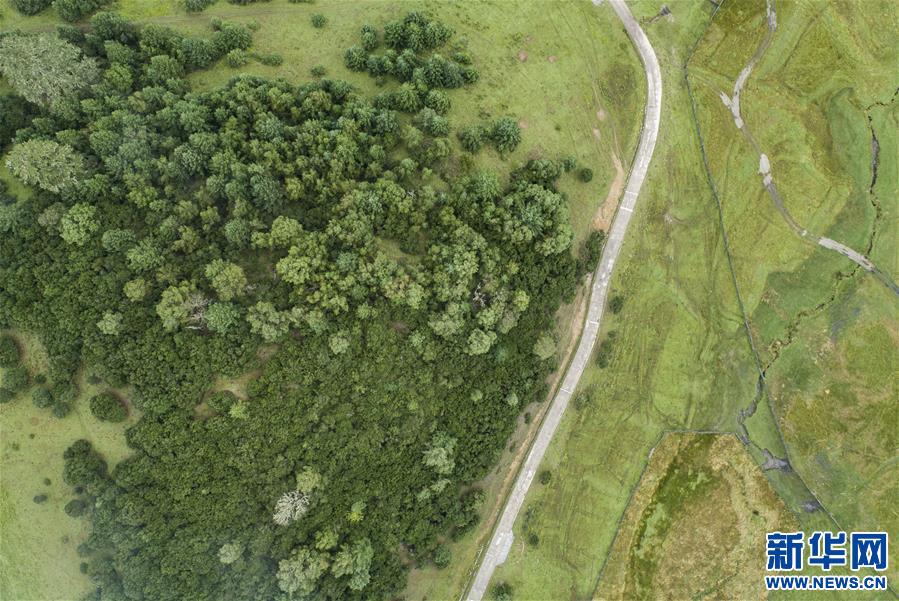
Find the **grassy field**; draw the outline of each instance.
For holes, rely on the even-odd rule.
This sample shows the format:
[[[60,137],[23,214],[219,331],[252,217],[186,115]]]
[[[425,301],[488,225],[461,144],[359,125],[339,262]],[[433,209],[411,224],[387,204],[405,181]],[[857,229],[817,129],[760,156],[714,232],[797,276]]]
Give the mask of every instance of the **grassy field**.
[[[76,547],[89,534],[85,520],[69,518],[62,509],[73,497],[70,487],[62,482],[63,453],[74,441],[83,438],[89,439],[111,466],[128,454],[122,427],[135,422],[134,414],[123,424],[109,424],[95,419],[90,412],[88,399],[101,389],[81,381],[81,394],[69,415],[62,419],[55,418],[48,409],[38,409],[31,403],[29,390],[24,392],[11,402],[0,406],[0,464],[3,468],[0,483],[0,533],[3,553],[0,557],[0,599],[29,601],[38,599],[75,600],[90,589],[90,582],[80,571]],[[24,351],[24,364],[32,375],[46,372],[46,357],[36,339],[14,331]],[[32,500],[36,495],[47,495],[47,500],[39,505]]]
[[[775,210],[757,175],[758,157],[738,132],[718,92],[731,92],[734,79],[754,52],[764,30],[765,2],[727,2],[706,31],[711,4],[673,4],[671,16],[655,18],[663,3],[643,1],[632,4],[662,62],[665,93],[660,140],[615,280],[627,299],[623,313],[604,327],[618,331],[610,367],[589,371],[582,382],[594,405],[567,415],[543,466],[554,474],[550,485],[532,488],[516,530],[516,543],[494,580],[510,582],[518,599],[585,598],[592,596],[616,530],[652,448],[666,430],[740,431],[737,412],[752,405],[758,372],[745,333],[718,222],[717,208],[705,177],[681,70],[691,44],[703,34],[689,68],[711,171],[721,202],[739,288],[762,366],[767,372],[772,402],[762,393],[753,415],[746,420],[751,457],[761,465],[764,450],[791,460],[797,472],[766,471],[764,475],[803,529],[838,529],[825,512],[804,513],[802,506],[817,497],[843,527],[896,530],[895,446],[896,299],[879,283],[840,256],[800,241]],[[877,198],[895,198],[895,104],[864,104],[891,99],[886,64],[895,60],[897,44],[864,38],[877,36],[877,29],[852,20],[862,6],[781,3],[774,45],[743,91],[743,116],[768,154],[788,209],[805,226],[868,253],[890,273],[896,273],[896,214]],[[865,122],[866,110],[881,144],[879,177],[873,196],[869,194],[871,145]],[[828,36],[815,28],[834,33],[826,44],[838,46],[827,58],[819,55],[813,40]],[[828,84],[797,98],[800,84],[809,85],[810,73]],[[835,57],[848,57],[842,71],[829,69]],[[740,597],[740,590],[723,587],[719,596]],[[694,528],[703,527],[698,513],[686,521]],[[868,83],[852,89],[852,82],[862,78]],[[535,533],[537,546],[526,542]]]
[[[648,455],[665,431],[687,429],[730,431],[736,428],[737,411],[754,397],[754,369],[743,332],[739,309],[728,272],[713,204],[703,175],[686,92],[679,82],[686,51],[708,19],[710,4],[675,4],[673,19],[662,18],[647,27],[663,68],[663,123],[651,168],[615,276],[615,289],[626,296],[620,315],[605,314],[604,333],[617,332],[609,367],[590,366],[580,384],[592,403],[567,413],[543,464],[553,475],[550,484],[533,486],[516,529],[516,540],[507,562],[499,569],[494,579],[512,584],[516,599],[591,599],[621,518],[646,464]],[[632,9],[639,15],[656,15],[662,3],[638,3]],[[527,542],[531,533],[540,540],[536,546]]]
[[[425,10],[451,25],[471,52],[482,77],[471,89],[450,92],[454,104],[448,116],[454,125],[462,126],[508,114],[519,120],[523,135],[522,145],[504,161],[489,148],[478,154],[478,163],[504,172],[532,157],[558,158],[572,154],[596,175],[588,184],[569,174],[558,185],[568,198],[577,244],[594,228],[605,228],[612,215],[636,145],[645,93],[641,67],[619,22],[608,7],[598,10],[588,3],[541,3],[494,1],[456,2],[419,1],[389,2],[328,2],[321,0],[310,6],[279,0],[242,7],[220,2],[198,15],[188,15],[176,0],[121,0],[113,7],[129,19],[164,24],[195,35],[208,35],[210,18],[217,16],[244,23],[255,22],[259,27],[254,36],[255,51],[281,53],[285,64],[275,68],[255,62],[236,70],[222,63],[190,77],[197,90],[221,85],[240,72],[282,78],[298,83],[311,80],[310,68],[323,64],[329,77],[345,79],[367,93],[379,91],[370,77],[347,70],[342,64],[343,49],[357,43],[360,26],[367,23],[377,26],[410,10]],[[443,571],[432,567],[411,572],[406,599],[455,599],[463,593],[479,549],[489,532],[483,527],[451,545],[454,562]],[[489,498],[482,511],[485,518],[497,510],[510,466],[536,423],[527,424],[523,418],[492,473],[481,484]],[[25,572],[9,574],[9,586],[29,587],[34,598],[58,598],[63,590],[81,590],[85,585],[70,551],[74,544],[59,550],[70,576],[41,584]],[[92,429],[69,434],[87,405],[81,402],[77,415],[47,425],[59,442],[45,452],[55,463],[46,471],[58,486],[62,451],[74,437],[85,437],[106,448],[95,436],[113,436],[88,415],[84,419]],[[0,29],[51,30],[58,20],[52,9],[27,19],[3,5]],[[579,331],[574,325],[581,299],[560,309],[556,331],[560,361]],[[5,517],[2,526],[4,541],[18,541],[3,553],[22,566],[20,558],[34,549],[12,520]],[[0,414],[0,426],[13,432],[20,421],[43,415],[25,400]],[[54,512],[52,534],[81,526],[60,512],[66,498],[52,500],[39,509]],[[31,493],[4,501],[4,514],[32,510]],[[329,21],[325,29],[314,29],[309,22],[312,13],[323,13]],[[221,382],[220,386],[240,389],[244,382]],[[4,481],[8,472],[9,455],[3,454]],[[536,415],[541,406],[530,406],[523,411]],[[25,445],[18,455],[25,457]]]
[[[735,435],[670,434],[666,436],[655,449],[623,520],[595,599],[632,599],[657,598],[662,590],[670,599],[731,598],[745,600],[767,598],[763,580],[764,565],[757,559],[765,554],[765,532],[794,531],[798,525]]]
[[[896,295],[871,276],[838,254],[804,242],[788,229],[756,175],[758,156],[735,129],[730,114],[716,96],[729,88],[764,32],[765,2],[724,4],[692,63],[700,109],[699,114],[713,174],[723,202],[737,278],[748,309],[754,337],[768,375],[773,412],[783,433],[785,452],[808,487],[845,530],[899,530],[899,513],[896,509],[899,433],[896,415],[899,324]],[[844,243],[872,258],[885,273],[897,277],[897,182],[895,65],[899,57],[896,13],[885,3],[832,5],[824,3],[778,3],[778,28],[771,46],[749,80],[742,99],[744,120],[770,161],[786,207],[804,228]],[[879,146],[876,182],[872,164],[873,136]],[[894,564],[889,575],[899,574]]]

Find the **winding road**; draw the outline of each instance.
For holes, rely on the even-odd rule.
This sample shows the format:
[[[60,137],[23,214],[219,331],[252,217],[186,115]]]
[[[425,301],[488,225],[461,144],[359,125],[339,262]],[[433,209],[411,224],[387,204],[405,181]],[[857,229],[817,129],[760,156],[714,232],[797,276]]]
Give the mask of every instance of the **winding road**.
[[[660,68],[651,44],[623,0],[609,0],[610,5],[624,25],[641,58],[647,78],[647,101],[639,145],[623,196],[616,213],[593,280],[590,302],[578,347],[560,387],[532,444],[531,448],[505,504],[502,514],[489,542],[467,597],[468,601],[481,601],[484,597],[495,569],[505,561],[513,541],[513,526],[524,502],[528,490],[579,381],[589,360],[596,342],[614,268],[655,148],[660,123],[662,88]],[[602,0],[594,0],[595,5],[600,5]]]

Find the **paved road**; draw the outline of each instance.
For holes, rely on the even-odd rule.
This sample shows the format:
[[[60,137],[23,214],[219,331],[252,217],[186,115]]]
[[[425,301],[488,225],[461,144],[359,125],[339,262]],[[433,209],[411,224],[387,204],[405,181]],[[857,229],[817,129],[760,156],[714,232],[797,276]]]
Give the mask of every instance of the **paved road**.
[[[513,541],[513,526],[523,504],[526,494],[572,395],[592,354],[606,302],[612,273],[655,147],[659,127],[662,87],[659,64],[648,39],[622,0],[608,0],[611,6],[623,23],[643,62],[647,79],[647,102],[640,142],[622,199],[615,217],[594,277],[590,302],[579,346],[568,368],[561,386],[550,407],[508,498],[501,517],[483,557],[468,596],[469,601],[482,601],[496,567],[505,561]],[[600,4],[599,0],[594,0],[594,4]]]

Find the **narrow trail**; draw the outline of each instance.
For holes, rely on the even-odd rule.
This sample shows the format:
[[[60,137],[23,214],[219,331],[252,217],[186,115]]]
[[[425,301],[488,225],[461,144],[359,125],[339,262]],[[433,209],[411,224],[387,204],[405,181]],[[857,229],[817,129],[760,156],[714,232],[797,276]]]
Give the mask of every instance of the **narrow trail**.
[[[735,82],[732,96],[728,97],[724,92],[719,93],[723,104],[731,111],[736,127],[755,150],[759,157],[759,173],[762,177],[763,184],[778,211],[793,232],[803,240],[842,254],[873,275],[899,297],[899,286],[891,278],[864,255],[842,243],[832,239],[814,234],[799,224],[787,209],[773,179],[770,161],[752,135],[741,115],[740,95],[752,71],[769,49],[777,27],[777,18],[774,0],[766,0],[766,31],[755,52],[739,74]],[[879,149],[874,146],[875,157]]]
[[[587,315],[577,350],[565,374],[562,384],[551,405],[506,501],[498,524],[494,530],[468,594],[469,601],[481,601],[484,597],[495,569],[505,561],[513,541],[513,527],[535,475],[592,353],[598,334],[615,265],[655,148],[661,115],[662,82],[659,64],[649,40],[622,0],[609,0],[611,6],[624,25],[643,62],[647,80],[647,101],[639,144],[623,196],[615,216],[594,277]]]

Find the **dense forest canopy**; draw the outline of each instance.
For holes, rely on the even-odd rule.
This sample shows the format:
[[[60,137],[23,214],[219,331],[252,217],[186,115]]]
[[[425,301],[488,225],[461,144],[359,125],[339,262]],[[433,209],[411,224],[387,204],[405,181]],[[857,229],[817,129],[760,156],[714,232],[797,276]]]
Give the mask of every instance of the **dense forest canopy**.
[[[447,113],[453,96],[478,79],[472,58],[453,42],[451,29],[414,12],[380,30],[366,25],[345,58],[348,66],[395,82],[370,99],[343,82],[326,79],[302,85],[241,75],[214,91],[192,92],[185,75],[252,46],[252,33],[243,26],[217,21],[209,38],[188,38],[160,25],[134,26],[113,13],[99,13],[85,30],[65,26],[56,34],[7,34],[0,38],[0,71],[15,91],[0,97],[0,141],[9,171],[30,188],[20,199],[3,192],[0,207],[0,324],[38,332],[52,360],[35,404],[64,408],[74,397],[76,371],[83,365],[112,389],[125,388],[142,417],[126,434],[134,454],[111,470],[85,440],[67,450],[65,477],[77,497],[65,510],[92,523],[91,537],[79,548],[99,599],[387,599],[403,586],[407,567],[447,555],[439,543],[474,526],[479,493],[465,486],[485,474],[510,434],[520,407],[543,396],[553,354],[548,332],[556,307],[572,294],[577,271],[565,198],[553,186],[564,165],[540,158],[500,176],[455,158]],[[506,153],[521,139],[513,118],[468,130]],[[127,409],[112,390],[90,401],[96,417],[120,422]],[[213,391],[214,378],[254,371],[245,396]]]

